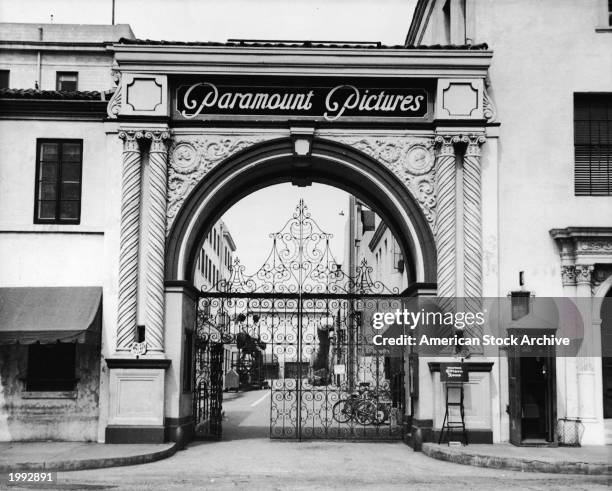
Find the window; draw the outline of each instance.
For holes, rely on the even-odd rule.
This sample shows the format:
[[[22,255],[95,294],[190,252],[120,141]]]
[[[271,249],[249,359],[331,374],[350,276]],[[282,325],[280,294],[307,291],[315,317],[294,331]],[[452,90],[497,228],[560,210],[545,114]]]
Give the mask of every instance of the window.
[[[10,72],[9,70],[0,70],[0,89],[2,89],[9,88],[9,84]]]
[[[56,91],[78,91],[78,72],[56,72]]]
[[[82,140],[46,140],[38,139],[37,145],[36,191],[34,223],[61,223],[76,224],[80,223],[81,197],[82,158]]]
[[[605,94],[574,94],[574,131],[575,153],[575,196],[612,196],[612,93]]]
[[[76,381],[75,375],[76,345],[73,343],[42,344],[33,344],[29,346],[28,355],[26,386],[26,390],[31,391],[71,391],[75,389]]]

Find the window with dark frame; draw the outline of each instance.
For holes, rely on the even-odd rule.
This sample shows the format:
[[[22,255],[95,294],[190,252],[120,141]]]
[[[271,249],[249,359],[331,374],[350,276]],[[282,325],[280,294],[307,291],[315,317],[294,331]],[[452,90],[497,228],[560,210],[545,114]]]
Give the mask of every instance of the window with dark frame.
[[[575,196],[612,196],[612,93],[598,94],[576,93],[574,97],[574,132],[575,154]]]
[[[37,146],[36,189],[34,223],[55,223],[76,224],[80,223],[81,203],[82,157],[82,140],[55,140],[37,139]]]
[[[10,80],[10,70],[0,70],[0,89],[5,89],[9,88]]]
[[[33,344],[28,346],[28,353],[26,387],[26,391],[71,391],[75,390],[77,380],[75,376],[76,362],[76,343],[56,343],[54,344]]]
[[[78,90],[78,72],[56,72],[56,91],[66,91],[73,92]]]

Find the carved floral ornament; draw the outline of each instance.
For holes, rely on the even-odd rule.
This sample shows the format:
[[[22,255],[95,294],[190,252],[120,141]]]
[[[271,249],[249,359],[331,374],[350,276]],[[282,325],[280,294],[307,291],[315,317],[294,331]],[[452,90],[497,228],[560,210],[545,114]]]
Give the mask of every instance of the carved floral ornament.
[[[424,139],[386,136],[373,138],[367,137],[358,138],[347,136],[326,136],[326,138],[345,144],[363,152],[384,165],[404,183],[421,208],[429,224],[432,228],[435,221],[435,214],[436,200],[434,182],[434,166],[435,162],[434,147],[435,142],[430,139]]]
[[[177,214],[186,198],[201,179],[217,165],[230,156],[265,139],[263,136],[251,135],[246,136],[224,135],[205,137],[179,137],[171,143],[168,174],[168,183],[167,234]]]
[[[115,119],[117,118],[121,108],[122,98],[121,83],[121,72],[117,70],[111,70],[111,75],[116,86],[115,90],[112,96],[107,105],[107,115],[109,119]]]
[[[430,226],[435,222],[435,211],[436,201],[434,185],[434,141],[427,139],[386,137],[373,138],[365,137],[325,136],[327,138],[348,145],[367,154],[387,167],[403,182],[419,204]],[[220,135],[208,137],[194,136],[176,138],[170,147],[168,195],[168,232],[183,202],[200,180],[218,164],[233,154],[268,138],[260,135]]]

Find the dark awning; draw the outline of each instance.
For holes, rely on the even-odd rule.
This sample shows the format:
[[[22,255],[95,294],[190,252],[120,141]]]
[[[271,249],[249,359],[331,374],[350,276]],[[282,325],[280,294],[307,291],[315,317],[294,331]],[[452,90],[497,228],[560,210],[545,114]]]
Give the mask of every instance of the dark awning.
[[[101,324],[99,317],[102,292],[101,287],[10,287],[0,289],[0,344],[30,344],[38,342],[42,344],[54,343],[58,341],[84,343],[98,338]]]

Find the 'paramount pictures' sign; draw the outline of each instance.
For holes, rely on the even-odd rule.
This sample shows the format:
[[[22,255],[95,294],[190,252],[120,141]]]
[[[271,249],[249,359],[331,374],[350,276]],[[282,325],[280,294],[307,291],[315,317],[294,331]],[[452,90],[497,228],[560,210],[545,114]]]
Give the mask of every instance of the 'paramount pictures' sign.
[[[283,85],[279,84],[244,84],[203,79],[192,82],[179,84],[175,91],[174,118],[190,120],[207,119],[211,116],[228,115],[281,117],[292,118],[307,117],[332,122],[347,118],[361,117],[370,118],[422,118],[428,115],[428,96],[425,88],[402,87],[378,87],[350,82],[324,85],[320,83],[308,84],[308,79],[292,80]]]

